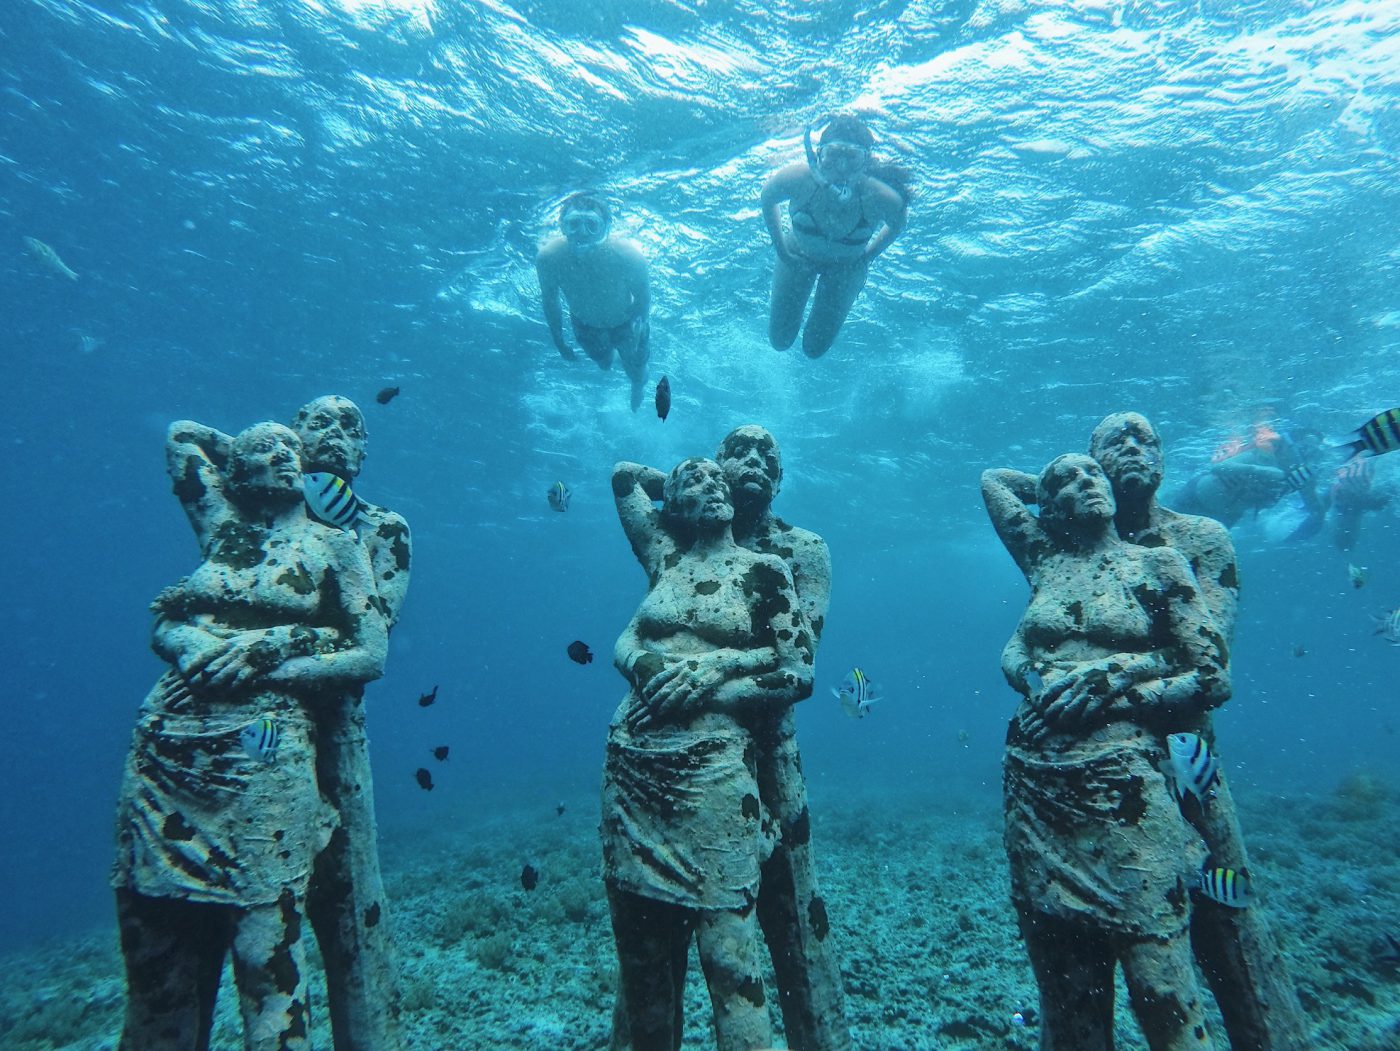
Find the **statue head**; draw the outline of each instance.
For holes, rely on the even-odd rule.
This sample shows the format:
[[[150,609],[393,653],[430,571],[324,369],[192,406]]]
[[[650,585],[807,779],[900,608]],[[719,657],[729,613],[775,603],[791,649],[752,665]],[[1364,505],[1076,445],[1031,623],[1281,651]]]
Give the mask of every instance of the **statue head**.
[[[354,402],[342,396],[322,396],[299,408],[291,424],[302,441],[305,472],[328,472],[350,481],[359,473],[367,454],[367,436],[363,414]]]
[[[1049,530],[1060,533],[1101,531],[1112,521],[1116,508],[1111,485],[1103,470],[1093,458],[1080,454],[1064,454],[1051,461],[1040,474],[1037,484],[1037,500],[1042,524]]]
[[[664,487],[664,514],[669,521],[692,530],[722,525],[732,522],[734,512],[729,488],[720,465],[712,460],[701,458],[689,458],[677,465],[667,477]]]
[[[779,491],[782,477],[781,452],[775,438],[765,427],[751,424],[734,428],[721,442],[715,457],[722,469],[736,508],[753,513],[765,512]]]
[[[1119,499],[1151,499],[1163,480],[1163,453],[1161,441],[1155,429],[1145,416],[1135,412],[1119,412],[1106,417],[1094,428],[1089,445],[1089,454],[1100,465]]]
[[[252,426],[240,432],[231,442],[228,465],[228,481],[230,497],[241,504],[260,503],[287,504],[303,500],[302,480],[301,443],[296,433],[284,426],[273,422],[264,422]]]

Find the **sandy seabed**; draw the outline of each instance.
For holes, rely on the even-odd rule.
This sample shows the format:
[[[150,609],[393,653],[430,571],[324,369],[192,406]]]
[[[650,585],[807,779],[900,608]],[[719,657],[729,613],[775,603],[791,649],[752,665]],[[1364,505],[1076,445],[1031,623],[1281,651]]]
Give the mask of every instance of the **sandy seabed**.
[[[415,1051],[606,1048],[616,971],[600,874],[595,811],[583,799],[561,814],[519,804],[472,805],[428,827],[400,827],[384,837],[382,847],[402,972],[406,1048]],[[1015,1013],[1036,1007],[1035,988],[1010,908],[997,800],[874,795],[861,799],[844,794],[814,797],[814,839],[833,932],[843,959],[848,1014],[857,1048],[884,1051],[1036,1047],[1036,1026],[1018,1024]],[[1326,797],[1239,800],[1260,901],[1292,968],[1317,1048],[1374,1051],[1400,1048],[1400,972],[1377,958],[1376,941],[1386,931],[1400,936],[1400,797],[1392,785],[1359,773]],[[16,953],[0,961],[0,1046],[8,1051],[115,1050],[125,993],[114,926]],[[707,998],[693,959],[687,994],[686,1048],[713,1048]],[[234,991],[225,976],[213,1046],[219,1051],[242,1048]],[[1120,991],[1118,1025],[1121,1049],[1145,1047]],[[314,1047],[330,1049],[322,988],[312,1003]],[[542,874],[534,892],[524,891],[518,877],[527,860]]]

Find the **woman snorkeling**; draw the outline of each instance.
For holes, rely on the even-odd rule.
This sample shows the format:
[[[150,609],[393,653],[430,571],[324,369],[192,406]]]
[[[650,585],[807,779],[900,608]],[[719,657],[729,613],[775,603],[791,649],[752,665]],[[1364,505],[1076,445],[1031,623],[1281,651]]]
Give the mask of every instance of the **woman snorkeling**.
[[[817,358],[829,350],[865,282],[870,261],[889,246],[906,225],[908,192],[905,172],[892,165],[872,163],[873,135],[863,121],[854,115],[840,114],[829,118],[814,149],[810,125],[803,136],[807,160],[785,166],[768,178],[761,195],[763,215],[777,254],[771,301],[769,337],[774,349],[785,350],[795,341],[809,299],[816,290],[801,342],[807,356]],[[790,230],[784,228],[779,205],[787,201]]]

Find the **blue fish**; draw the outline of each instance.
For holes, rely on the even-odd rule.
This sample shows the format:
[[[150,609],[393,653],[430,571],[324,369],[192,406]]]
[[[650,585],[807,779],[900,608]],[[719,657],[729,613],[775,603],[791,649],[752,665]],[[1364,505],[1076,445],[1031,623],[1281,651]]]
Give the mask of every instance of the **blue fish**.
[[[249,758],[266,763],[275,762],[280,736],[280,728],[276,720],[268,716],[264,716],[251,723],[240,732],[240,740]]]
[[[882,698],[877,688],[859,667],[854,667],[843,681],[839,689],[833,687],[831,691],[840,701],[843,709],[849,717],[858,719],[863,718],[872,706]]]
[[[566,512],[572,493],[562,481],[556,481],[547,492],[547,497],[550,507],[557,512]]]
[[[1176,733],[1168,736],[1167,741],[1168,758],[1160,766],[1178,800],[1184,800],[1188,793],[1195,796],[1202,806],[1206,805],[1219,778],[1220,762],[1203,739],[1194,733]]]
[[[1199,889],[1205,896],[1218,903],[1233,908],[1246,908],[1253,899],[1251,882],[1246,872],[1224,867],[1205,868],[1199,875]]]
[[[304,474],[303,490],[308,509],[318,521],[350,531],[356,523],[368,520],[364,513],[365,504],[353,492],[348,482],[333,474],[322,472]]]

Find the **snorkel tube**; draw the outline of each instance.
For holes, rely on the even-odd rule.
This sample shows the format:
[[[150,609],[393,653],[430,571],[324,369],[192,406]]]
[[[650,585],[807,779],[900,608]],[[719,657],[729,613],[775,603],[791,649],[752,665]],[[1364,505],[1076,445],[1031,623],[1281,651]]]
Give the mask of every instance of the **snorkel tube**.
[[[847,183],[837,183],[832,180],[822,171],[819,158],[812,144],[812,133],[815,128],[828,126],[833,119],[830,113],[821,116],[806,125],[803,138],[804,148],[810,171],[818,184],[832,192],[838,201],[844,203],[850,200],[854,190],[853,186]]]

